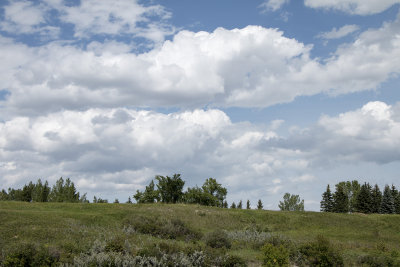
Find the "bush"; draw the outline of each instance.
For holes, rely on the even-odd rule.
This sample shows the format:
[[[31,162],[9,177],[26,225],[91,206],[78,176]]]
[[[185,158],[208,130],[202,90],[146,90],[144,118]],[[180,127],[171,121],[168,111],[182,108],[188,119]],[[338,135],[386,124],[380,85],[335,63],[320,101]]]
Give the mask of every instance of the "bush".
[[[205,243],[209,246],[213,248],[231,248],[231,243],[226,232],[222,230],[218,230],[208,233],[205,239]]]
[[[124,245],[125,243],[123,239],[121,238],[114,238],[106,243],[105,250],[107,252],[124,252]]]
[[[387,252],[377,251],[376,252],[366,255],[359,257],[358,262],[359,265],[373,266],[378,267],[383,266],[381,267],[388,266],[400,266],[400,257],[399,252],[395,251],[390,252],[392,253]]]
[[[56,263],[59,259],[59,255],[55,253],[50,253],[48,249],[43,247],[37,248],[32,244],[23,244],[18,247],[14,248],[12,252],[7,255],[1,266],[8,267],[8,266],[17,267],[22,266],[20,267],[33,266],[50,266]]]
[[[289,262],[289,253],[288,251],[283,245],[275,246],[271,244],[267,243],[261,248],[262,254],[262,258],[263,266],[288,266]]]
[[[198,240],[202,237],[201,233],[192,229],[188,227],[185,223],[178,219],[168,220],[157,219],[150,217],[146,217],[140,216],[134,218],[127,221],[129,228],[133,228],[135,232],[138,232],[144,234],[148,234],[159,237],[171,239],[182,239],[186,241]]]
[[[229,255],[225,257],[224,257],[223,261],[222,261],[220,266],[223,267],[246,267],[247,265],[245,261],[241,258],[237,256]]]
[[[319,235],[315,241],[301,246],[299,250],[299,260],[302,264],[314,266],[344,266],[343,259],[341,255],[334,249],[327,239]]]

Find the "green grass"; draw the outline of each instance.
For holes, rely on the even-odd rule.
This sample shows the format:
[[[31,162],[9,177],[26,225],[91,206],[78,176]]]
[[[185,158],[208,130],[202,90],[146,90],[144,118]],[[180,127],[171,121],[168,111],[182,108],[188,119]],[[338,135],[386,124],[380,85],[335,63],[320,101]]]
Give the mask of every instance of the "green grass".
[[[89,204],[55,203],[0,202],[0,260],[14,247],[24,243],[31,243],[56,249],[60,252],[62,260],[69,261],[76,255],[89,249],[95,240],[110,240],[116,237],[128,240],[133,246],[133,251],[139,251],[144,247],[162,242],[166,242],[180,249],[191,248],[205,248],[204,241],[188,242],[181,240],[164,240],[156,236],[137,233],[128,233],[123,229],[133,220],[141,216],[157,219],[171,220],[178,218],[191,228],[204,234],[219,229],[230,231],[240,231],[253,226],[276,235],[281,235],[297,244],[301,244],[313,240],[319,235],[323,235],[341,252],[344,257],[346,265],[356,264],[358,257],[373,252],[382,248],[387,251],[400,250],[400,215],[387,215],[341,214],[310,212],[288,212],[249,210],[236,210],[180,204],[173,205],[155,204]],[[255,266],[260,265],[259,258],[261,252],[258,248],[236,242],[227,253],[245,259],[249,265]]]

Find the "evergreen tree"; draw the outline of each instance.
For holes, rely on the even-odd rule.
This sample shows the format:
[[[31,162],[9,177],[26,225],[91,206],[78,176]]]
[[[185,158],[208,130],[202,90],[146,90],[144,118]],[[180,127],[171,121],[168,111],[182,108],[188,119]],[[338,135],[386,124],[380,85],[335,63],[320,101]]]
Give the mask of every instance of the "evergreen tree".
[[[374,213],[380,213],[380,209],[382,201],[382,193],[380,190],[379,186],[376,183],[374,187],[372,190],[372,208],[371,212]]]
[[[251,209],[250,204],[250,200],[247,200],[246,207],[246,209]]]
[[[126,203],[128,204],[132,204],[131,197],[129,195],[128,200]]]
[[[225,200],[223,203],[223,208],[228,208],[228,202]]]
[[[400,193],[399,193],[394,200],[395,212],[396,214],[400,214]]]
[[[237,206],[238,209],[242,209],[242,200],[240,200]]]
[[[83,202],[86,200],[86,196],[84,194],[84,198],[80,198],[79,194],[76,190],[74,183],[68,178],[64,181],[62,177],[60,179],[56,181],[56,183],[53,187],[49,195],[49,201],[54,202]]]
[[[120,203],[118,202],[120,201],[116,198],[113,203],[116,204]]]
[[[361,187],[358,181],[356,180],[352,180],[354,181],[343,181],[336,184],[336,191],[338,187],[341,187],[341,191],[342,191],[346,194],[348,201],[348,205],[347,209],[350,213],[356,211],[357,196],[360,191]]]
[[[231,206],[229,207],[232,209],[236,209],[236,205],[235,202],[232,202]]]
[[[50,192],[50,188],[47,180],[43,185],[41,179],[38,179],[37,183],[34,186],[32,193],[32,201],[37,202],[47,202]]]
[[[369,183],[364,183],[361,187],[360,191],[357,196],[357,202],[356,200],[355,210],[362,213],[366,213],[367,214],[372,212],[373,210],[373,206],[372,189]]]
[[[393,214],[395,211],[394,198],[393,200],[392,192],[389,186],[387,185],[386,184],[384,191],[382,199],[381,208],[381,213],[384,214]]]
[[[5,201],[9,200],[9,196],[7,192],[3,189],[2,190],[0,193],[0,201]]]
[[[333,211],[339,213],[345,213],[349,212],[349,201],[348,196],[345,192],[343,187],[341,186],[336,186],[336,191],[333,196],[334,202],[333,207]]]
[[[263,205],[261,199],[258,200],[257,208],[258,210],[262,210],[263,209]]]
[[[322,197],[322,201],[320,203],[321,207],[321,211],[326,212],[333,212],[333,206],[334,202],[333,200],[333,196],[331,192],[329,184],[327,186],[327,190],[323,193]]]

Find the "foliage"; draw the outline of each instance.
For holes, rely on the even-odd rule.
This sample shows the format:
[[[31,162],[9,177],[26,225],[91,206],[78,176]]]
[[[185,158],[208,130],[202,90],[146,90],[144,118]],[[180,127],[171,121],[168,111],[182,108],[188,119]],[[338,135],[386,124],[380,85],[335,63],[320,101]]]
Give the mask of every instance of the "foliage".
[[[321,211],[326,212],[333,212],[334,201],[333,200],[333,196],[331,192],[329,184],[328,183],[326,191],[324,192],[322,196],[322,200],[320,203],[321,207]]]
[[[22,244],[16,248],[10,253],[6,257],[1,266],[8,267],[15,267],[36,266],[50,266],[56,263],[59,259],[57,254],[53,254],[47,249],[43,247],[37,248],[33,244]]]
[[[309,266],[344,266],[344,262],[342,257],[338,251],[334,248],[326,238],[322,236],[318,236],[315,241],[303,245],[299,248],[299,252],[301,256],[301,260],[302,264]]]
[[[216,202],[217,202],[215,206],[222,207],[224,199],[226,198],[227,193],[227,189],[223,187],[222,186],[221,184],[217,183],[216,179],[212,178],[208,178],[203,185],[202,188],[204,192],[209,194],[213,196],[216,200]]]
[[[242,209],[242,200],[240,200],[237,206],[238,209]]]
[[[226,232],[222,230],[215,230],[215,231],[208,233],[205,237],[205,243],[209,246],[213,248],[228,248],[228,250],[232,246],[228,236]]]
[[[267,243],[261,248],[262,254],[262,260],[263,266],[288,266],[289,264],[289,253],[287,249],[282,245],[278,246],[275,246],[269,243]]]
[[[380,190],[378,185],[376,183],[371,193],[372,197],[372,203],[371,212],[374,213],[379,213],[382,201],[382,194]]]
[[[85,195],[81,198],[79,193],[76,189],[74,184],[68,177],[65,181],[62,177],[57,180],[55,185],[53,185],[52,189],[49,195],[49,201],[56,202],[83,202],[87,199]]]
[[[250,204],[250,200],[247,200],[246,205],[246,209],[251,209]]]
[[[159,191],[157,190],[155,190],[155,185],[153,180],[151,180],[150,184],[147,186],[146,187],[144,192],[140,192],[138,189],[137,192],[134,196],[135,199],[137,203],[155,203],[155,202],[160,200]]]
[[[356,199],[355,210],[362,213],[371,213],[373,208],[374,203],[373,201],[372,194],[372,190],[371,186],[367,183],[364,183],[361,187]]]
[[[94,203],[108,203],[108,200],[106,199],[98,198],[95,196],[94,195],[93,202]]]
[[[304,211],[304,200],[300,200],[300,199],[299,195],[292,195],[289,193],[285,193],[285,194],[283,197],[283,203],[281,200],[279,203],[279,205],[278,205],[281,211]]]
[[[157,186],[160,198],[160,201],[164,203],[176,203],[181,201],[183,194],[183,187],[185,183],[182,179],[181,180],[180,174],[174,174],[173,177],[165,176],[166,177],[162,176],[159,175],[155,177],[158,182]]]
[[[258,200],[257,208],[258,210],[262,210],[263,209],[263,205],[261,199]]]
[[[394,200],[392,193],[392,191],[388,185],[386,185],[384,190],[382,199],[381,208],[381,213],[386,214],[391,214],[395,213],[395,209]]]
[[[349,199],[348,195],[345,191],[344,187],[339,185],[336,185],[336,191],[333,196],[334,202],[333,211],[339,213],[345,213],[349,212]]]
[[[231,206],[229,207],[232,209],[236,209],[237,207],[235,203],[236,202],[232,202]]]
[[[159,218],[157,219],[147,216],[137,216],[126,221],[126,225],[133,228],[137,232],[144,234],[149,234],[155,236],[159,236],[163,238],[174,239],[182,239],[187,241],[194,240],[199,240],[202,236],[200,232],[192,229],[179,219],[175,219],[167,220]]]

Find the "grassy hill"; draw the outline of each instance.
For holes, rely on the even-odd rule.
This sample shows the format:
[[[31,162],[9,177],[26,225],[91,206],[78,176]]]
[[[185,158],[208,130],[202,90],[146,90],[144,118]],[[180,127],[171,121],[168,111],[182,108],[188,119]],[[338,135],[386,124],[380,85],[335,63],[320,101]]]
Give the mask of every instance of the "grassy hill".
[[[162,253],[172,255],[192,255],[196,251],[202,251],[204,257],[209,259],[202,264],[234,266],[228,262],[244,263],[250,266],[261,266],[263,254],[261,247],[266,243],[278,248],[283,247],[289,252],[291,264],[304,265],[304,252],[313,245],[318,249],[318,240],[329,240],[329,249],[340,254],[346,267],[353,265],[378,266],[395,265],[400,263],[400,215],[390,215],[339,214],[308,212],[289,212],[223,209],[193,205],[178,204],[174,205],[156,204],[92,204],[46,203],[0,202],[0,262],[6,265],[24,258],[34,257],[47,260],[49,264],[54,261],[67,263],[84,264],[91,257],[115,257],[125,255],[147,257],[161,257]],[[228,245],[216,245],[211,241],[221,232],[220,241],[228,242]]]

